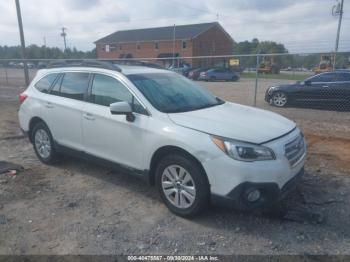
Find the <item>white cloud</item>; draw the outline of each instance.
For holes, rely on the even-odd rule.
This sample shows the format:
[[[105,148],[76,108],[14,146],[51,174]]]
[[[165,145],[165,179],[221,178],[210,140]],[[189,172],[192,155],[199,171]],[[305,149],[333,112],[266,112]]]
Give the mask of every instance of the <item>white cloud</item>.
[[[211,0],[193,1],[171,0],[164,1],[160,0],[65,0],[58,1],[36,0],[22,0],[21,5],[25,35],[27,45],[34,43],[42,46],[44,35],[49,46],[64,46],[59,30],[63,26],[67,28],[67,41],[69,46],[85,50],[92,49],[94,41],[112,32],[119,30],[180,24],[208,22],[215,21],[218,13],[220,22],[236,41],[250,40],[256,37],[260,40],[270,40],[284,43],[291,52],[312,52],[332,50],[334,46],[337,23],[337,18],[331,16],[331,7],[335,4],[335,0],[300,0],[296,1],[264,0]],[[19,44],[19,37],[16,13],[14,1],[0,1],[0,8],[0,45],[14,45]],[[344,17],[340,45],[341,50],[350,50],[350,20],[350,5],[345,1]]]

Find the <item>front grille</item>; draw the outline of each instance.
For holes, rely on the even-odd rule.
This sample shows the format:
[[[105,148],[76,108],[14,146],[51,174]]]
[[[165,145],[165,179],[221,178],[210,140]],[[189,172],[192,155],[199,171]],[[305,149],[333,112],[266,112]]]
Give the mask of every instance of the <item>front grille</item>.
[[[289,162],[292,167],[298,164],[298,163],[302,158],[304,155],[306,151],[306,148],[303,135],[301,133],[299,136],[294,139],[290,142],[285,145],[285,155]]]

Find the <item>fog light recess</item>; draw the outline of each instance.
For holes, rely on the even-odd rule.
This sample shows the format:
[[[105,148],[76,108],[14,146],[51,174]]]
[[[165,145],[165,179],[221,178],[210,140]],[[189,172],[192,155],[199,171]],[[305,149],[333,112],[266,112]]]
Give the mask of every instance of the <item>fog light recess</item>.
[[[255,202],[259,200],[261,196],[261,193],[259,189],[253,189],[255,190],[251,190],[247,195],[247,200],[250,202]]]

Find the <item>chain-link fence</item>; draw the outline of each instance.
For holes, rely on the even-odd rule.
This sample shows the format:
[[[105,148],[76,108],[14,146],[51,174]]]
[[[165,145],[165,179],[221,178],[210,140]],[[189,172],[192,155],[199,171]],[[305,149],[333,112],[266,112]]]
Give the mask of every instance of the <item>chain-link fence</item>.
[[[107,61],[117,64],[142,65],[163,68],[179,73],[207,88],[223,99],[238,103],[266,108],[274,107],[279,108],[285,107],[290,108],[309,108],[344,111],[350,108],[350,69],[349,61],[350,53],[337,53],[337,63],[334,64],[334,53],[318,54],[265,54],[218,56],[184,57],[142,58],[115,59]],[[25,86],[24,65],[22,60],[0,60],[0,85],[7,86]],[[29,60],[26,60],[30,81],[35,75],[37,70],[46,68],[51,64],[62,60]],[[75,64],[82,60],[64,60],[68,63]]]

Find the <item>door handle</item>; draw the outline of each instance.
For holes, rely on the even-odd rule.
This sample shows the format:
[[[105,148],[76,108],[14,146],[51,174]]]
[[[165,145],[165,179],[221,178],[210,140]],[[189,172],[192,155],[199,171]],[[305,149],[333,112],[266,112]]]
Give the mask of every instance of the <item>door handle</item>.
[[[90,113],[84,113],[83,116],[86,120],[90,120],[91,121],[95,119],[93,115]]]
[[[46,102],[45,105],[47,108],[53,108],[53,106],[51,102]]]

